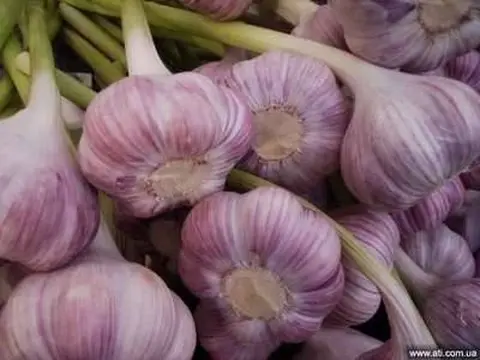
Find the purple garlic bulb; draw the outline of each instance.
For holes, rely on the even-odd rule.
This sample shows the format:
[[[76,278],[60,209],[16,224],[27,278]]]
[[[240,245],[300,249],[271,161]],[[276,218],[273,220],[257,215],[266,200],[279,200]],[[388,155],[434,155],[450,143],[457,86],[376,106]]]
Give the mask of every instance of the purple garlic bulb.
[[[473,190],[480,190],[480,158],[477,158],[468,168],[468,169],[460,174],[460,177],[466,189]]]
[[[344,30],[346,42],[352,52],[370,62],[388,68],[399,68],[413,72],[423,72],[437,68],[446,62],[466,53],[480,45],[480,20],[477,15],[478,5],[475,0],[445,0],[439,1],[419,0],[332,0],[329,3],[332,7],[338,20],[341,24]]]
[[[350,104],[340,90],[333,74],[323,63],[306,56],[286,52],[272,51],[250,60],[239,62],[233,66],[231,76],[224,79],[227,86],[246,101],[253,115],[253,126],[254,138],[252,147],[240,163],[239,167],[300,194],[309,194],[317,185],[320,180],[339,168],[339,157],[342,140],[350,118]]]
[[[451,78],[461,81],[470,86],[478,92],[480,92],[480,53],[475,50],[467,53],[468,54],[463,55],[451,60],[447,63],[445,67],[446,75]]]
[[[473,277],[475,270],[475,261],[467,243],[461,236],[453,232],[446,225],[440,225],[434,229],[427,231],[421,231],[410,237],[403,238],[401,244],[404,251],[417,265],[427,273],[436,276],[440,279],[447,280],[467,279]]]
[[[480,279],[475,278],[471,279],[456,281],[436,289],[427,300],[424,311],[424,318],[436,340],[438,344],[443,347],[448,347],[472,349],[478,349],[480,342]]]
[[[480,155],[480,96],[471,88],[460,82],[446,78],[433,76],[416,76],[365,65],[365,71],[370,70],[371,86],[368,94],[361,90],[361,83],[355,84],[355,107],[353,115],[342,144],[341,163],[342,176],[349,190],[363,203],[389,212],[407,209],[417,204],[467,168]]]
[[[29,275],[14,289],[0,315],[0,359],[11,359],[63,360],[68,359],[97,360],[191,360],[196,343],[196,336],[193,319],[188,309],[157,275],[140,265],[127,262],[120,258],[111,238],[105,238],[105,229],[101,228],[91,250],[68,266],[52,272]]]
[[[215,20],[224,21],[231,20],[237,18],[246,12],[251,4],[252,4],[253,0],[180,0],[180,3],[193,10],[197,11],[210,17]]]
[[[220,88],[203,75],[192,73],[183,73],[172,76],[131,76],[121,80],[102,91],[87,108],[84,130],[79,146],[79,156],[82,170],[91,183],[111,196],[125,213],[138,217],[147,218],[181,205],[192,204],[204,197],[223,188],[226,175],[247,151],[250,145],[252,133],[251,113],[242,101],[229,90]]]
[[[215,360],[267,360],[269,356],[281,343],[272,332],[266,331],[260,326],[254,324],[250,324],[240,318],[233,312],[223,313],[219,311],[215,303],[208,300],[203,300],[197,307],[194,314],[195,323],[199,338],[199,342],[209,353],[210,359]]]
[[[358,355],[382,346],[382,342],[376,339],[366,335],[358,331],[348,328],[323,328],[308,340],[300,353],[293,360],[357,360]]]
[[[447,226],[466,240],[472,252],[476,252],[480,247],[480,225],[479,221],[480,217],[480,192],[476,191],[466,191],[465,201],[461,208],[454,212],[446,221]]]
[[[412,207],[406,210],[392,213],[391,216],[397,224],[402,237],[406,237],[411,236],[417,232],[431,229],[439,225],[452,213],[459,209],[463,204],[465,196],[465,189],[460,178],[457,177],[450,181]]]
[[[226,78],[231,77],[231,70],[234,64],[241,61],[246,60],[250,57],[246,50],[238,48],[229,48],[226,53],[224,57],[220,60],[207,63],[197,67],[194,71],[199,73],[208,77],[216,83],[220,85],[226,85],[223,80]]]
[[[330,5],[323,5],[318,7],[316,11],[311,14],[308,18],[306,18],[295,27],[292,32],[292,35],[321,43],[338,48],[338,49],[347,50],[347,45],[346,45],[342,27],[336,18],[334,13]]]
[[[478,250],[475,254],[475,262],[476,266],[475,273],[475,277],[480,277],[480,253]]]
[[[226,319],[227,323],[235,322],[235,332],[227,325],[222,331],[233,337],[230,342],[242,343],[246,340],[242,331],[247,331],[260,340],[271,337],[280,342],[300,342],[307,339],[319,329],[325,316],[333,309],[342,296],[344,276],[340,260],[340,241],[334,229],[324,217],[304,208],[293,194],[277,187],[262,187],[242,195],[225,192],[215,194],[203,200],[193,208],[185,222],[182,231],[182,244],[179,261],[179,273],[186,286],[199,298],[207,300]],[[201,328],[198,337],[203,337]]]
[[[395,223],[387,213],[377,212],[360,205],[345,210],[334,217],[337,222],[351,232],[360,243],[368,250],[371,255],[388,268],[392,268],[394,259],[394,252],[400,241],[399,231]],[[345,276],[345,284],[342,298],[330,315],[326,318],[325,323],[331,326],[349,326],[361,324],[369,320],[377,311],[382,299],[381,294],[376,286],[362,274],[355,263],[346,258],[342,258]]]

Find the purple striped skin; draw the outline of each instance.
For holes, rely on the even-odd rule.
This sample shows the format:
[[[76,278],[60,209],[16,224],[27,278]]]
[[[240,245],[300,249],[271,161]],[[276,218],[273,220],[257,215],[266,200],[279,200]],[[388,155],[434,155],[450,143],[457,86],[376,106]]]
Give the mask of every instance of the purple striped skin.
[[[240,163],[238,167],[285,187],[298,194],[307,194],[314,190],[319,182],[339,168],[339,157],[341,145],[351,114],[351,104],[341,91],[331,70],[321,62],[307,56],[281,51],[273,51],[261,55],[251,60],[239,62],[233,66],[231,76],[224,79],[228,87],[244,98],[253,114],[274,108],[284,113],[292,114],[300,120],[302,132],[298,148],[287,157],[277,160],[266,160],[252,147]],[[254,135],[260,134],[254,121]]]
[[[473,278],[475,271],[475,263],[474,258],[467,243],[464,238],[452,231],[445,225],[440,225],[434,229],[427,231],[423,231],[409,237],[402,239],[402,247],[407,255],[422,269],[427,273],[435,275],[444,280],[455,280]]]
[[[340,164],[343,178],[347,187],[359,201],[380,210],[391,212],[410,208],[466,169],[480,154],[480,96],[470,87],[458,81],[436,76],[416,76],[388,71],[388,75],[382,68],[377,68],[376,82],[373,78],[375,93],[355,91],[356,97],[354,113],[343,141]]]
[[[240,321],[237,317],[232,314],[224,314],[217,309],[215,302],[207,300],[202,300],[195,310],[194,317],[200,343],[208,352],[211,360],[267,360],[269,356],[281,343],[267,327],[259,321]]]
[[[478,314],[480,313],[480,278],[456,281],[438,288],[427,300],[424,309],[424,318],[429,328],[437,341],[438,345],[443,347],[466,348],[477,348],[480,343],[480,322]]]
[[[409,237],[420,231],[429,230],[436,227],[444,222],[450,214],[458,210],[462,205],[465,199],[465,189],[459,177],[448,182],[437,190],[412,207],[404,211],[391,213],[392,217],[397,224],[402,237]]]
[[[203,197],[223,189],[227,174],[249,149],[252,135],[251,114],[243,102],[229,90],[220,88],[203,75],[192,73],[183,73],[172,76],[133,76],[123,79],[104,90],[97,96],[87,109],[84,130],[79,146],[79,161],[83,172],[89,181],[112,197],[124,213],[142,218],[149,218],[170,209],[185,205],[192,205]],[[188,191],[179,193],[171,185],[158,193],[150,193],[145,183],[152,173],[173,161],[185,162],[191,159],[201,159],[209,170],[200,177],[174,175],[176,183],[191,181]]]
[[[99,222],[99,214],[96,193],[83,177],[64,139],[63,122],[53,123],[51,119],[33,118],[27,109],[0,123],[0,132],[3,136],[0,146],[1,169],[0,178],[0,258],[15,262],[36,271],[48,271],[67,264],[90,244],[97,230]]]
[[[368,251],[370,255],[374,257],[387,268],[391,269],[393,265],[394,252],[400,241],[400,236],[397,226],[388,214],[371,210],[364,206],[360,205],[347,208],[345,213],[334,217],[337,222],[347,228]],[[360,272],[355,264],[343,256],[342,260],[345,276],[345,286],[342,298],[330,315],[325,320],[325,325],[345,327],[362,324],[370,319],[377,311],[380,305],[382,297],[377,287]]]
[[[306,20],[302,22],[293,29],[292,35],[314,41],[340,49],[344,50],[348,50],[344,37],[343,28],[336,18],[330,5],[322,5],[310,16]]]
[[[348,328],[323,328],[309,340],[298,355],[294,357],[294,360],[357,360],[358,355],[364,352],[369,351],[382,345],[380,341],[355,330]]]
[[[445,66],[446,75],[449,77],[465,83],[480,93],[480,53],[475,50],[469,52],[466,54],[458,57],[448,62]]]
[[[478,5],[474,0],[470,6],[470,13],[461,19],[459,24],[443,30],[427,28],[420,14],[420,6],[428,4],[429,0],[332,0],[330,4],[343,28],[347,45],[354,54],[370,62],[383,67],[392,68],[400,68],[409,72],[419,73],[435,69],[443,64],[476,48],[480,45],[480,21],[475,14],[478,10]]]
[[[294,195],[284,190],[274,187],[262,187],[243,195],[225,192],[212,195],[195,206],[185,221],[182,231],[182,244],[179,261],[179,273],[183,281],[190,290],[201,299],[208,299],[215,308],[230,322],[235,321],[243,328],[249,327],[258,334],[262,332],[269,333],[279,341],[300,342],[306,339],[317,331],[325,317],[339,301],[342,295],[344,280],[343,272],[340,262],[341,255],[339,238],[327,220],[317,214],[303,208]],[[272,319],[265,321],[236,315],[229,302],[222,294],[222,284],[224,276],[233,270],[257,267],[269,270],[279,278],[287,292],[287,305]],[[224,327],[224,332],[232,330]]]
[[[93,256],[82,260],[62,269],[46,274],[34,274],[23,280],[10,297],[0,316],[0,359],[30,360],[190,360],[193,356],[196,340],[193,318],[186,307],[176,295],[172,293],[160,278],[149,270],[139,265],[112,258]]]
[[[208,16],[213,19],[220,21],[226,21],[235,19],[241,16],[247,11],[253,0],[180,0],[180,3],[191,9]]]

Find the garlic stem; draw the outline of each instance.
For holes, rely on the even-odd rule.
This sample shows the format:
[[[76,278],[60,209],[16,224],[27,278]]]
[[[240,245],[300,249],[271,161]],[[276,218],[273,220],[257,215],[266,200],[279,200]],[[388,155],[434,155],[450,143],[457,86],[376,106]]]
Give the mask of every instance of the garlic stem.
[[[421,268],[399,247],[398,247],[395,254],[395,265],[403,282],[416,302],[417,306],[421,307],[424,302],[429,291],[440,282],[440,278],[434,275],[427,273]]]
[[[25,0],[2,0],[0,3],[0,50],[2,49],[18,21],[27,1]]]
[[[128,71],[130,75],[149,75],[153,74],[170,75],[171,73],[160,58],[156,49],[145,14],[145,10],[143,4],[143,0],[124,0],[121,13],[122,27],[123,31],[128,62]]]
[[[92,21],[102,28],[105,31],[118,41],[123,44],[124,40],[123,37],[122,30],[120,27],[113,23],[103,16],[96,14],[92,14],[91,17]]]
[[[17,35],[13,34],[6,41],[2,54],[2,61],[5,67],[5,69],[10,77],[16,89],[24,104],[26,104],[28,100],[29,94],[29,82],[28,77],[23,74],[16,68],[15,63],[15,59],[22,51],[22,47]]]
[[[110,35],[102,30],[102,28],[97,25],[81,12],[67,4],[61,3],[59,6],[60,12],[64,20],[68,22],[76,31],[95,46],[113,61],[118,61],[126,67],[126,61],[125,52],[123,46],[119,43]]]
[[[72,30],[64,28],[63,33],[66,42],[86,63],[90,65],[101,78],[104,81],[108,84],[113,83],[125,77],[125,74],[123,68],[116,66],[110,61],[99,51],[82,37]]]
[[[4,75],[0,77],[0,112],[7,106],[13,94],[12,95],[13,88],[13,84],[10,78],[7,74],[4,74]]]
[[[276,4],[276,8],[275,10],[277,14],[290,23],[295,26],[299,25],[304,19],[314,13],[320,6],[310,0],[278,0]]]
[[[29,47],[31,55],[31,66],[32,78],[29,97],[27,107],[34,109],[38,109],[38,114],[42,114],[44,121],[57,121],[60,104],[60,95],[56,85],[54,70],[55,66],[52,49],[48,33],[46,22],[46,14],[44,10],[42,0],[29,0],[28,11]]]
[[[435,342],[414,304],[402,285],[391,275],[389,270],[368,253],[365,249],[354,237],[350,232],[341,226],[313,205],[302,198],[298,197],[299,201],[307,208],[315,212],[320,213],[328,219],[335,228],[342,240],[342,246],[344,255],[357,265],[360,271],[371,281],[377,286],[382,293],[386,302],[390,304],[389,316],[394,315],[393,318],[398,320],[393,322],[392,326],[396,328],[405,327],[409,329],[401,329],[402,334],[408,334],[410,340],[414,342],[408,345],[435,346]],[[265,180],[239,170],[233,169],[227,179],[227,184],[235,188],[246,189],[251,189],[263,186],[277,186]]]
[[[60,92],[65,98],[71,101],[81,108],[85,110],[96,95],[96,92],[86,86],[72,76],[57,69],[55,71],[56,79]],[[24,74],[28,76],[31,76],[30,67],[30,58],[28,52],[22,52],[16,57],[15,62],[16,68]]]
[[[106,16],[114,16],[119,17],[119,8],[113,11],[111,8],[105,7],[96,3],[94,3],[89,0],[61,0],[62,3],[66,3],[78,9]]]

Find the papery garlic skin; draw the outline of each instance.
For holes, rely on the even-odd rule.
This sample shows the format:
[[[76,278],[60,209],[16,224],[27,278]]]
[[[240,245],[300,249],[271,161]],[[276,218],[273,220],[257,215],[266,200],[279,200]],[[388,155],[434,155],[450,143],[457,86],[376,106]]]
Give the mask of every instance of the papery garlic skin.
[[[225,21],[234,19],[240,16],[246,12],[251,4],[252,4],[253,0],[179,0],[182,4],[191,9],[199,12],[219,21]]]
[[[397,226],[388,213],[377,212],[360,205],[344,210],[348,212],[334,217],[334,219],[352,233],[355,237],[366,249],[373,256],[386,267],[392,269],[395,249],[400,241],[400,235]],[[345,275],[345,284],[342,298],[335,308],[325,320],[325,324],[332,326],[350,326],[364,323],[374,316],[380,305],[382,298],[381,293],[375,285],[361,273],[356,264],[351,262],[348,258],[342,257],[342,263]]]
[[[452,347],[457,348],[478,349],[478,344],[480,344],[480,322],[478,316],[480,309],[480,279],[474,278],[475,279],[464,280],[453,282],[437,289],[427,300],[424,311],[424,318],[438,343],[441,347]]]
[[[305,56],[281,51],[273,51],[261,55],[253,59],[235,64],[232,69],[231,77],[225,80],[229,88],[244,98],[253,115],[254,138],[252,147],[242,160],[239,167],[287,188],[299,194],[306,194],[313,190],[318,182],[334,171],[339,168],[339,153],[343,137],[350,118],[350,104],[341,92],[333,74],[323,63]]]
[[[344,30],[346,42],[353,53],[375,64],[390,68],[400,68],[413,72],[422,72],[435,69],[444,63],[473,49],[480,45],[480,21],[475,14],[478,10],[478,4],[474,1],[461,1],[455,0],[439,1],[421,0],[417,1],[409,0],[405,1],[397,0],[384,1],[374,0],[333,0],[329,2]]]
[[[374,94],[356,91],[355,108],[353,116],[343,141],[341,156],[341,165],[342,175],[348,188],[361,202],[386,211],[405,210],[414,205],[460,173],[476,159],[480,151],[480,123],[476,119],[480,118],[480,97],[475,91],[466,85],[450,79],[432,76],[415,76],[391,72],[384,78],[373,84]],[[382,70],[379,67],[377,76],[382,74]]]
[[[426,272],[445,280],[455,280],[472,278],[475,271],[475,262],[467,242],[459,235],[451,231],[446,225],[441,225],[432,230],[419,232],[412,236],[403,238],[401,245],[406,254],[421,268]]]
[[[342,25],[337,20],[333,11],[330,5],[322,5],[313,13],[305,19],[292,30],[292,35],[311,40],[343,50],[347,50],[348,48],[345,42]]]
[[[366,335],[358,331],[348,328],[323,328],[319,332],[309,339],[300,353],[293,360],[357,360],[359,354],[372,350],[381,346],[383,343],[376,339]]]
[[[82,170],[90,182],[111,196],[124,212],[137,217],[148,218],[175,207],[193,204],[202,198],[223,188],[226,175],[248,150],[252,135],[251,113],[241,100],[227,89],[220,88],[203,75],[191,73],[183,73],[172,76],[131,76],[116,83],[101,92],[87,109],[84,130],[79,146],[79,157]]]
[[[450,181],[412,207],[404,211],[396,212],[391,214],[399,229],[403,237],[411,236],[417,232],[425,230],[429,230],[439,225],[452,213],[459,209],[463,204],[465,197],[465,189],[459,177]]]
[[[2,137],[0,148],[0,157],[2,161],[2,171],[0,178],[0,258],[21,264],[35,271],[47,271],[67,264],[90,244],[97,230],[99,222],[99,213],[96,193],[83,177],[64,138],[63,122],[59,119],[55,119],[56,123],[48,124],[35,117],[44,110],[37,108],[26,108],[10,118],[0,122],[0,130]],[[59,112],[53,116],[60,116]]]
[[[194,314],[195,323],[199,337],[200,344],[208,351],[209,355],[212,360],[267,360],[269,356],[276,348],[280,346],[280,342],[271,331],[265,331],[264,327],[259,324],[251,323],[243,321],[233,314],[222,314],[217,308],[215,304],[207,300],[203,300],[197,307]]]
[[[466,54],[458,57],[449,61],[445,66],[446,76],[457,80],[465,83],[470,86],[478,92],[480,92],[480,53],[475,50],[469,52]]]
[[[246,50],[238,48],[229,48],[226,53],[224,57],[220,60],[207,63],[197,67],[194,71],[206,76],[217,84],[227,86],[227,82],[225,82],[225,79],[231,77],[231,70],[234,64],[241,61],[249,59],[249,54]]]
[[[209,299],[223,316],[237,321],[236,326],[250,331],[271,333],[278,341],[295,342],[303,341],[317,331],[326,315],[332,310],[342,295],[344,279],[340,261],[340,242],[333,228],[323,217],[303,208],[294,195],[277,187],[263,187],[242,195],[231,193],[217,193],[197,204],[186,219],[182,232],[182,245],[179,263],[179,273],[186,286],[201,299]]]
[[[72,359],[95,360],[188,360],[192,358],[196,340],[195,330],[192,317],[186,307],[153,272],[139,265],[102,256],[86,259],[70,266],[47,274],[34,274],[23,280],[10,297],[0,316],[0,332],[2,339],[0,346],[0,359],[21,359],[56,360]]]

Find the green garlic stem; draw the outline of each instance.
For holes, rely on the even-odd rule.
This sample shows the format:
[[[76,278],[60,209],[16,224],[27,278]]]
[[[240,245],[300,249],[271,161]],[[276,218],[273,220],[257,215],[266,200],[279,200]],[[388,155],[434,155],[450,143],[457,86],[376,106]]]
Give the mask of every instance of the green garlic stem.
[[[67,44],[94,70],[105,83],[110,84],[118,81],[126,76],[124,69],[115,65],[91,44],[74,31],[64,27],[63,32],[64,38]]]
[[[126,67],[126,62],[125,51],[122,45],[114,38],[91,20],[81,12],[68,4],[62,3],[59,6],[60,12],[64,20],[70,24],[76,31],[95,46],[112,60],[121,62]]]
[[[123,44],[124,40],[123,39],[123,35],[121,27],[118,26],[114,23],[107,19],[103,16],[97,14],[93,14],[90,16],[93,22],[94,22],[118,41]]]
[[[20,97],[25,105],[27,104],[29,96],[30,88],[30,82],[27,76],[18,70],[16,66],[15,61],[16,57],[22,52],[22,47],[19,39],[16,34],[12,34],[7,40],[4,47],[2,54],[2,61],[6,70],[14,85]]]
[[[0,112],[4,110],[5,108],[9,103],[11,99],[13,94],[14,86],[8,74],[4,74],[0,79]]]
[[[119,17],[119,8],[113,10],[110,8],[106,8],[96,3],[94,3],[89,0],[61,0],[61,3],[65,3],[70,5],[78,9],[102,15],[107,16]]]
[[[320,6],[310,0],[277,0],[275,10],[278,15],[291,24],[295,26],[299,25],[304,19],[308,17],[316,11]]]
[[[27,0],[2,0],[0,3],[0,50],[2,49],[13,30],[19,19],[25,7]]]
[[[121,12],[121,17],[123,34],[128,62],[128,70],[130,75],[150,75],[154,74],[165,75],[170,75],[171,73],[161,59],[156,49],[150,29],[147,21],[143,4],[143,0],[123,0],[123,4]]]
[[[392,321],[396,328],[401,328],[402,334],[407,334],[413,343],[408,345],[435,346],[435,342],[432,336],[415,306],[402,284],[397,281],[390,273],[389,269],[384,266],[366,251],[363,245],[357,241],[353,235],[346,229],[341,226],[313,205],[300,197],[296,198],[307,208],[326,217],[338,233],[342,241],[343,254],[351,261],[356,264],[359,270],[371,281],[377,286],[383,295],[386,302],[392,305],[388,316],[393,316],[396,321]],[[262,186],[278,186],[254,175],[239,170],[233,169],[227,179],[227,184],[238,189],[253,189]]]
[[[59,12],[57,11],[49,13],[47,27],[48,25],[48,34],[50,39],[53,40],[58,34],[60,30],[62,24],[62,20]]]
[[[96,97],[96,92],[89,88],[72,76],[57,69],[55,70],[56,81],[60,91],[61,95],[74,103],[82,109],[86,109],[91,101]],[[16,68],[24,74],[28,76],[31,76],[30,67],[30,58],[28,52],[22,52],[16,57],[15,62]]]

